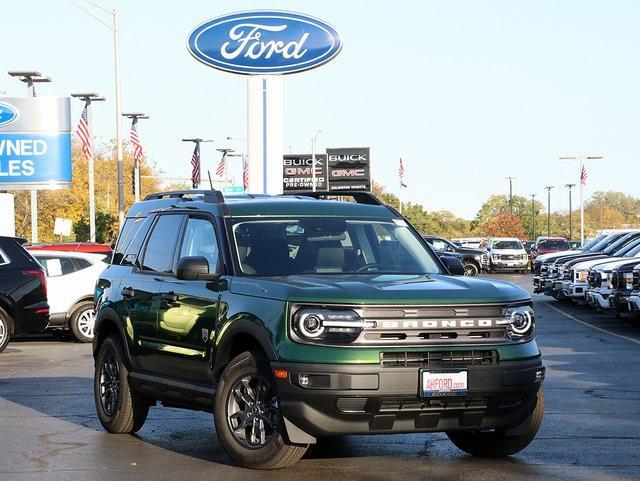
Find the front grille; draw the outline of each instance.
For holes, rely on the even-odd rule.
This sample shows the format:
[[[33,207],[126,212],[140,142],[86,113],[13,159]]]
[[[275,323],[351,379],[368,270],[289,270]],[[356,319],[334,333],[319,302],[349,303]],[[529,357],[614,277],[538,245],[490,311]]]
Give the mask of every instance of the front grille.
[[[635,271],[634,269],[633,276],[633,283],[632,281],[633,290],[640,290],[640,271]]]
[[[382,367],[394,368],[405,367],[453,367],[476,366],[486,366],[498,364],[498,356],[497,351],[489,350],[472,350],[468,351],[402,352],[385,352],[381,353],[381,363]]]
[[[476,409],[487,409],[489,402],[489,397],[485,396],[449,396],[451,397],[428,398],[384,398],[380,404],[379,412],[426,411],[442,411]]]

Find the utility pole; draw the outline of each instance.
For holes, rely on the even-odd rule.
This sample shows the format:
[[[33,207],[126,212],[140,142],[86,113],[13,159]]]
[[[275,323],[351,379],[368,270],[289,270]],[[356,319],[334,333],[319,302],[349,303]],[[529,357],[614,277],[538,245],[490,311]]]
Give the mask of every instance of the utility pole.
[[[536,217],[535,200],[536,194],[531,194],[532,202],[532,239],[535,244],[536,238]]]
[[[317,190],[316,185],[316,147],[318,135],[323,131],[321,130],[317,130],[311,139],[312,159],[312,164],[311,168],[312,172],[312,191],[314,192]],[[327,161],[328,163],[328,158]]]
[[[8,73],[10,76],[18,78],[22,82],[26,83],[28,88],[27,97],[36,97],[34,83],[47,83],[51,82],[51,78],[43,76],[40,72],[34,71],[9,71]],[[38,192],[35,188],[30,191],[31,199],[31,243],[38,243]]]
[[[551,198],[550,193],[554,186],[546,186],[545,189],[547,190],[548,194],[548,214],[547,219],[548,229],[547,236],[551,235],[550,225],[551,221],[551,217],[550,200]]]
[[[140,201],[141,186],[140,171],[140,165],[139,158],[134,154],[133,156],[134,160],[134,196],[135,202]],[[132,120],[132,129],[133,131],[139,119],[147,119],[151,118],[146,114],[144,113],[123,113],[122,116],[126,117]],[[140,143],[139,137],[136,142]]]
[[[584,197],[583,193],[586,182],[586,172],[584,169],[584,160],[597,160],[605,158],[603,155],[575,155],[573,156],[560,156],[559,159],[564,160],[579,160],[580,178],[580,185],[579,194],[580,198],[581,228],[581,245],[584,245]]]
[[[87,114],[87,127],[89,135],[90,145],[88,160],[88,178],[89,200],[89,212],[90,242],[96,242],[96,223],[95,194],[94,161],[92,109],[91,104],[95,101],[105,101],[105,98],[95,93],[75,93],[70,95],[85,102]]]
[[[575,184],[574,184],[569,183],[564,186],[568,188],[569,198],[569,240],[571,241],[573,240],[572,219],[572,188],[575,187]]]
[[[185,142],[191,142],[198,146],[198,152],[200,152],[200,159],[201,159],[201,152],[199,147],[201,143],[213,142],[213,140],[209,139],[206,140],[201,138],[183,138],[182,141]],[[201,160],[200,161],[199,159],[200,164],[201,166]],[[212,184],[210,187],[212,188]]]
[[[513,214],[513,180],[517,178],[513,177],[509,176],[510,177],[505,177],[506,180],[509,180],[509,201],[510,213]]]

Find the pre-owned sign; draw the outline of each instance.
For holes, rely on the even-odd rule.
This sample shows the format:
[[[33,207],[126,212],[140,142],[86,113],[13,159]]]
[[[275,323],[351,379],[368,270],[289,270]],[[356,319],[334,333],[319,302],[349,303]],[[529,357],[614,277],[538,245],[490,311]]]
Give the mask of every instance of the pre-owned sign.
[[[71,170],[70,103],[69,98],[37,97],[35,98],[2,98],[0,105],[0,190],[28,189],[47,189],[71,186]]]
[[[283,192],[302,191],[313,191],[312,158],[311,154],[291,154],[283,156]],[[316,154],[316,190],[327,190],[327,156],[324,154]]]
[[[337,148],[327,149],[329,181],[329,191],[371,191],[370,170],[370,150],[367,146],[362,148]]]

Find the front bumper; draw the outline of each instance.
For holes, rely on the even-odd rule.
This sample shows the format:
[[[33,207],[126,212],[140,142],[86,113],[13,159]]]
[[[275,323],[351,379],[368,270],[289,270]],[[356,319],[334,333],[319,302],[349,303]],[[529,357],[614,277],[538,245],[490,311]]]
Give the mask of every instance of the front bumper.
[[[553,291],[554,282],[558,282],[553,278],[547,278],[539,276],[535,276],[533,280],[534,286],[534,293],[539,294],[537,293],[542,293],[550,295]]]
[[[537,392],[544,378],[544,370],[540,356],[524,360],[499,362],[489,366],[458,366],[449,368],[383,367],[379,364],[349,365],[271,362],[272,369],[287,369],[288,378],[275,380],[282,414],[291,423],[309,435],[316,437],[340,434],[361,434],[447,431],[451,430],[508,428],[518,425],[531,413],[535,406]],[[419,374],[422,369],[433,371],[468,370],[468,392],[461,396],[421,397],[419,391]],[[300,375],[305,377],[318,387],[300,387]]]
[[[588,287],[587,283],[580,283],[572,282],[567,280],[562,283],[561,289],[564,296],[568,298],[575,299],[584,299]]]
[[[491,269],[498,270],[520,270],[527,269],[529,264],[528,259],[524,260],[497,260],[491,259],[490,263]]]
[[[640,310],[640,295],[639,293],[635,293],[631,295],[630,295],[628,299],[628,304],[629,312],[639,312]]]
[[[586,293],[586,299],[589,304],[594,307],[604,309],[611,309],[612,307],[610,301],[610,292],[599,290],[588,290]]]

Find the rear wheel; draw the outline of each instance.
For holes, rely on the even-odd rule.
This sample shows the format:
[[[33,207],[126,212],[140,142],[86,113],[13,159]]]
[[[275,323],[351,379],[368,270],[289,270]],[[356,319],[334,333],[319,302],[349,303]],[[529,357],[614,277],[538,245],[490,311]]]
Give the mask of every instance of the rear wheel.
[[[467,276],[477,276],[479,272],[478,268],[474,263],[470,262],[469,262],[464,264],[464,275]]]
[[[0,309],[0,353],[5,349],[9,342],[10,336],[11,338],[12,321],[8,313],[1,308]]]
[[[536,406],[532,413],[518,426],[514,430],[518,434],[508,434],[504,429],[498,430],[453,431],[445,433],[456,447],[471,455],[481,457],[500,457],[509,456],[518,453],[529,445],[536,435],[542,422],[544,407],[544,396],[543,391],[541,387],[537,394]]]
[[[93,301],[85,301],[78,304],[71,315],[69,323],[72,332],[77,341],[87,343],[92,342],[94,334],[95,318],[95,309]]]
[[[143,425],[148,415],[149,405],[147,400],[133,390],[128,381],[129,371],[124,363],[124,354],[122,344],[116,336],[109,336],[100,346],[95,365],[94,386],[94,398],[99,419],[102,425],[108,432],[118,434],[131,434],[137,432]]]
[[[296,463],[306,452],[308,445],[295,445],[288,442],[284,433],[283,422],[280,412],[273,379],[268,366],[268,361],[258,352],[245,352],[232,359],[222,374],[216,391],[215,406],[216,429],[220,442],[233,460],[242,467],[257,469],[280,469]]]

